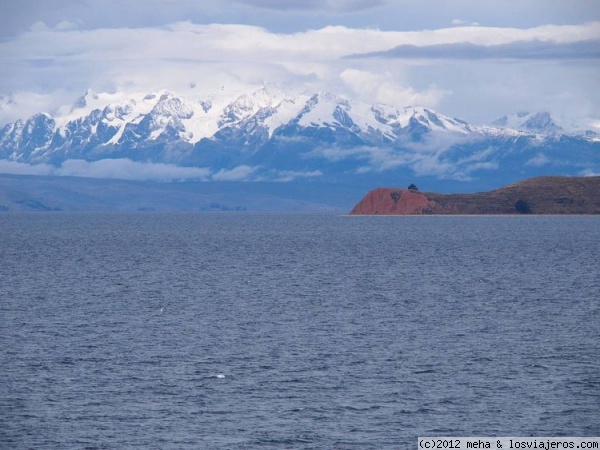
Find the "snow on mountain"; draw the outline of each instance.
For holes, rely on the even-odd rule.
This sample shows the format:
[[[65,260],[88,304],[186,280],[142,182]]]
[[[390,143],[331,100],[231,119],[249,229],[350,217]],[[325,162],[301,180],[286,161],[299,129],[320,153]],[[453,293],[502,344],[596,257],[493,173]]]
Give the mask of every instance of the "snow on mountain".
[[[183,97],[166,90],[150,93],[97,93],[89,90],[72,105],[61,108],[53,116],[43,112],[0,128],[0,159],[32,163],[60,164],[71,159],[91,161],[120,158],[143,162],[153,162],[211,168],[216,173],[247,174],[262,179],[281,179],[282,173],[327,175],[333,173],[344,176],[408,169],[416,174],[468,179],[474,172],[495,170],[499,167],[514,170],[541,171],[563,166],[565,171],[600,170],[597,135],[576,135],[565,133],[548,113],[520,113],[500,118],[491,126],[475,126],[424,107],[414,106],[405,107],[352,101],[332,92],[293,94],[268,85],[254,91],[233,93],[223,90],[214,94]]]
[[[252,92],[243,94],[233,99],[214,96],[208,98],[184,99],[169,91],[161,91],[149,94],[97,93],[89,90],[71,106],[61,108],[55,116],[49,116],[53,121],[57,137],[52,147],[53,151],[73,145],[90,144],[112,146],[162,140],[170,141],[177,140],[193,145],[204,139],[212,139],[221,131],[242,127],[245,133],[264,131],[267,139],[271,139],[278,129],[292,125],[302,128],[317,128],[340,129],[360,137],[378,134],[388,141],[395,141],[400,134],[412,133],[416,135],[434,132],[468,134],[477,130],[464,122],[444,116],[426,108],[418,107],[401,108],[388,105],[372,105],[351,101],[329,92],[321,92],[311,95],[287,95],[282,91],[267,86]],[[2,147],[23,147],[25,141],[20,141],[15,132],[4,127]],[[39,135],[36,150],[40,150],[50,144],[50,136],[45,131],[46,141]],[[31,130],[31,126],[25,130],[26,137]]]
[[[89,89],[85,94],[80,97],[73,105],[66,105],[59,109],[54,116],[58,127],[64,127],[70,122],[85,118],[91,114],[94,110],[98,110],[102,111],[106,108],[112,109],[123,108],[127,110],[127,114],[120,114],[123,120],[127,120],[127,116],[133,113],[137,116],[148,113],[152,106],[143,101],[144,94],[140,93],[133,93],[129,94],[119,93],[97,93]]]
[[[262,109],[276,106],[284,99],[282,94],[266,87],[264,87],[254,92],[242,95],[225,107],[219,125],[222,126],[238,122],[255,114]]]
[[[539,112],[535,113],[523,112],[518,112],[519,113],[510,116],[506,115],[492,122],[491,125],[497,127],[544,134],[556,134],[562,132],[563,128],[555,122],[548,112]]]
[[[297,116],[298,125],[302,127],[327,127],[337,123],[351,127],[353,123],[346,120],[347,113],[351,110],[351,106],[349,102],[333,93],[323,91],[311,96]]]
[[[274,131],[280,127],[289,123],[299,115],[308,100],[308,96],[304,95],[302,95],[289,99],[282,99],[280,103],[274,107],[271,114],[266,116],[263,122],[264,126],[268,129],[268,135],[270,139],[273,135]]]

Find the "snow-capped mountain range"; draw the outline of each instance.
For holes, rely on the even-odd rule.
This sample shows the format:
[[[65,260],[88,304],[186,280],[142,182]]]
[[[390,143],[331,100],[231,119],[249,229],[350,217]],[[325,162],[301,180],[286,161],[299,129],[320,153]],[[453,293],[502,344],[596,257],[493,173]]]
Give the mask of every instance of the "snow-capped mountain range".
[[[329,181],[351,180],[356,178],[393,179],[403,174],[463,180],[486,177],[515,178],[545,174],[592,174],[600,172],[600,139],[596,133],[567,133],[546,113],[520,113],[500,118],[489,126],[475,126],[422,107],[405,107],[381,104],[373,105],[349,100],[329,91],[295,95],[268,86],[257,90],[232,97],[220,93],[196,98],[183,97],[168,91],[138,94],[111,94],[89,91],[73,105],[61,109],[54,114],[40,113],[4,126],[0,131],[0,159],[19,163],[59,165],[71,160],[94,162],[107,159],[205,168],[207,178],[258,180],[289,180],[299,178],[319,178]]]

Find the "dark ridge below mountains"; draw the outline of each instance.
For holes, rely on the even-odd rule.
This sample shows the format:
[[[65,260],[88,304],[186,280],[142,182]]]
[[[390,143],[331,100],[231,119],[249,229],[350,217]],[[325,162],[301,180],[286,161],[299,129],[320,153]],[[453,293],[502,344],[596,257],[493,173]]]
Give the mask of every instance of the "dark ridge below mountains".
[[[0,174],[0,214],[23,211],[74,211],[97,212],[126,211],[157,211],[164,212],[187,211],[317,211],[347,211],[365,189],[348,187],[330,184],[247,182],[167,182],[47,176],[17,175]]]

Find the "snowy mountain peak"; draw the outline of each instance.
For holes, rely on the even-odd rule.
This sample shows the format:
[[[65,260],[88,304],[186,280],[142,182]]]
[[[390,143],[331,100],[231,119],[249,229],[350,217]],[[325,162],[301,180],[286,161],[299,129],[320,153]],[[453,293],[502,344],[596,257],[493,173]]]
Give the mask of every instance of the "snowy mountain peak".
[[[263,86],[262,88],[250,93],[241,95],[227,106],[224,110],[220,124],[222,126],[244,119],[251,115],[256,114],[260,109],[276,107],[283,100],[283,95],[278,92],[272,87]]]
[[[323,102],[339,104],[343,105],[348,106],[349,104],[348,100],[342,97],[335,93],[328,91],[320,91],[313,95],[312,99],[318,102]]]
[[[493,121],[491,125],[496,127],[537,133],[542,134],[554,134],[563,131],[563,128],[557,124],[548,112],[542,112],[532,113],[521,111],[511,116],[505,115]]]
[[[155,117],[173,118],[184,119],[188,119],[192,117],[194,113],[193,107],[189,104],[185,102],[180,98],[169,92],[165,92],[160,96],[159,100],[150,113]]]
[[[551,150],[539,150],[545,146],[568,143],[573,148],[589,149],[599,141],[596,136],[566,135],[566,140],[555,139],[556,134],[564,135],[548,113],[521,113],[499,119],[499,128],[472,126],[463,121],[443,115],[428,107],[373,104],[351,100],[335,93],[324,91],[294,95],[269,85],[249,92],[221,92],[200,96],[183,96],[167,90],[131,93],[97,93],[89,90],[73,105],[66,106],[54,115],[40,113],[0,128],[0,159],[32,163],[60,164],[69,159],[97,160],[111,158],[126,158],[136,161],[180,164],[229,171],[240,165],[249,174],[263,166],[268,180],[274,165],[288,174],[323,173],[322,166],[355,159],[357,167],[340,165],[345,174],[376,172],[406,164],[419,173],[431,173],[454,176],[447,159],[472,168],[458,173],[469,178],[470,171],[494,168],[504,151],[520,146],[530,153],[519,161],[519,166],[542,170],[552,159]],[[519,131],[508,127],[514,123],[523,130]]]
[[[126,120],[126,117],[130,115],[134,111],[136,103],[134,100],[130,100],[117,105],[108,105],[102,110],[103,117],[110,121],[117,119],[122,120]]]
[[[256,111],[263,108],[276,106],[283,98],[283,94],[279,92],[272,87],[265,86],[251,93],[242,95],[235,100],[231,105],[243,111]]]
[[[74,110],[85,108],[91,103],[99,99],[99,95],[91,89],[88,89],[85,94],[80,97],[76,101],[72,106],[71,111],[76,111]]]
[[[352,108],[352,104],[347,100],[337,94],[326,91],[320,91],[306,99],[305,104],[298,114],[297,118],[299,125],[307,127],[310,126],[318,126],[330,125],[334,123],[339,123],[348,127],[352,127],[351,120],[347,114]]]
[[[558,126],[551,117],[549,113],[545,112],[539,112],[526,119],[520,126],[525,130],[529,130],[538,132],[551,133],[557,132],[562,130],[562,127]]]
[[[414,128],[418,128],[423,132],[439,131],[440,132],[457,132],[462,134],[466,134],[474,131],[466,122],[445,116],[429,108],[418,106],[408,106],[400,109],[396,107],[388,105],[379,104],[373,106],[372,110],[375,117],[380,123],[404,129]]]

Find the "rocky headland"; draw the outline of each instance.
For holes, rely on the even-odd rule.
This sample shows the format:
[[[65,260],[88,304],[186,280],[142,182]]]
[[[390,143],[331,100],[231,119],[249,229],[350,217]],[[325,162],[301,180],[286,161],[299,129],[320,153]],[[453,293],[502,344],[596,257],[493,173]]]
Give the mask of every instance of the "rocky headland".
[[[432,215],[436,214],[467,215],[540,214],[600,214],[600,176],[588,177],[572,177],[550,176],[525,180],[493,191],[470,194],[445,194],[421,192],[412,184],[409,189],[385,188],[378,188],[371,191],[351,210],[350,215]]]

